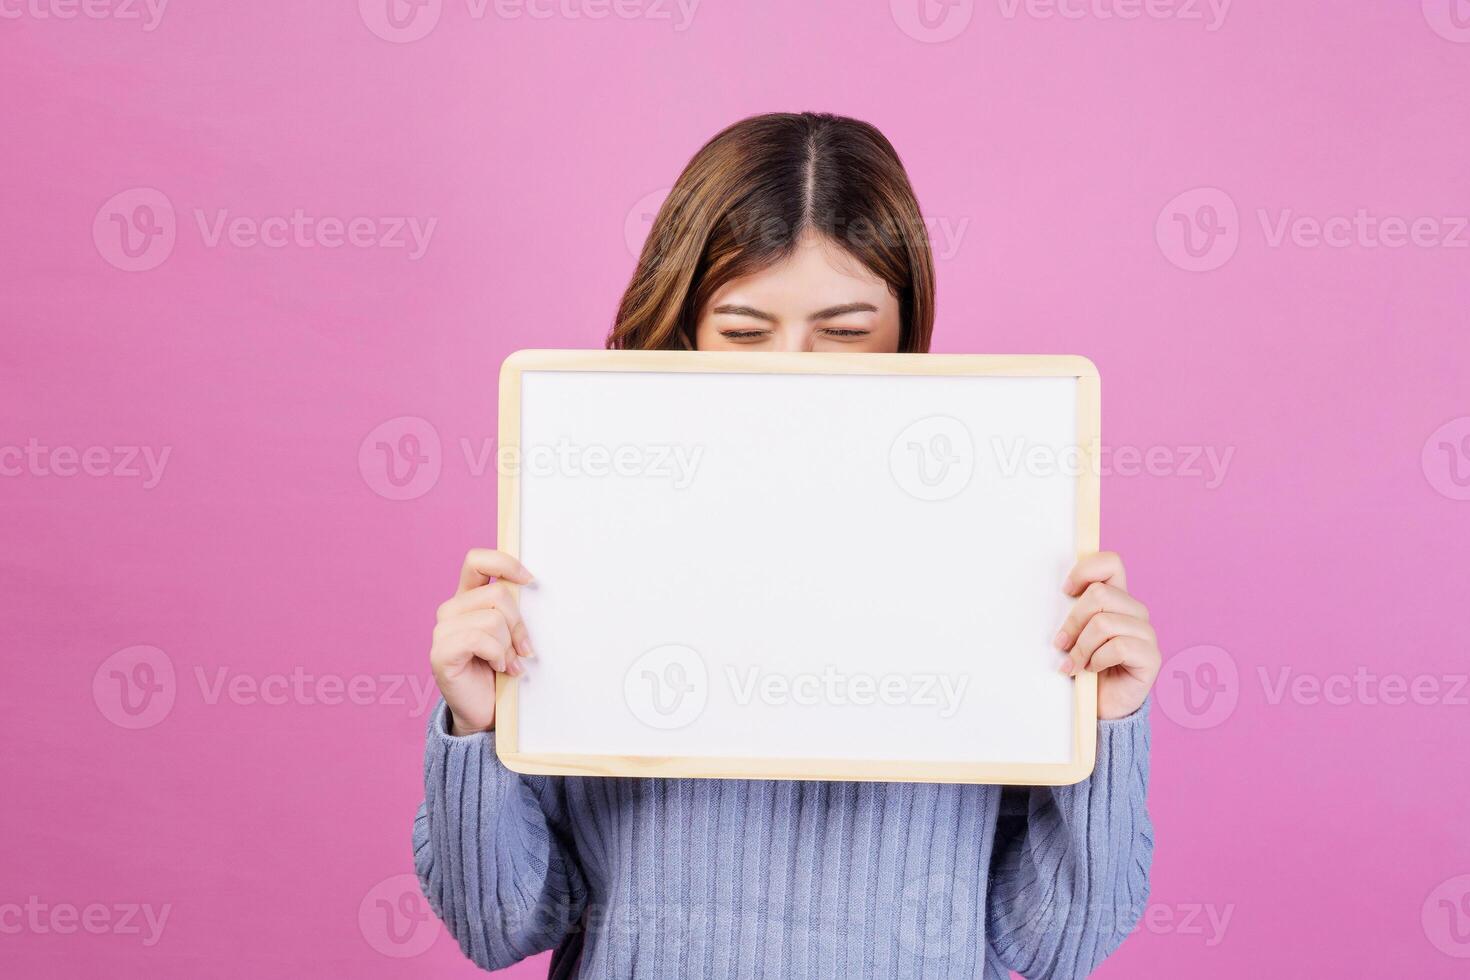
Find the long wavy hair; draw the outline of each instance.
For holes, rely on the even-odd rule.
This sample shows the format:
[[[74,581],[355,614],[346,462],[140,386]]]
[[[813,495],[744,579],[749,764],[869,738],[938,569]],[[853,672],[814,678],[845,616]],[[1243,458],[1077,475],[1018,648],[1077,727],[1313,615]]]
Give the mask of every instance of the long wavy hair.
[[[708,299],[727,282],[759,271],[789,255],[807,230],[819,233],[842,247],[887,284],[900,303],[901,352],[927,352],[930,344],[935,309],[933,260],[923,219],[904,167],[889,141],[872,124],[824,113],[774,113],[744,119],[713,137],[689,162],[657,214],[605,344],[613,349],[694,349],[696,320]]]

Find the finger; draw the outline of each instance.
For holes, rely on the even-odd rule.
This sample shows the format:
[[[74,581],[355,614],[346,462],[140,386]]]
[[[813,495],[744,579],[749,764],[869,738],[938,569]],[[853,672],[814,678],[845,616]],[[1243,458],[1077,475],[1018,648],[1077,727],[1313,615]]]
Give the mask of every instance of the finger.
[[[467,553],[461,572],[458,591],[465,592],[484,585],[495,579],[503,579],[523,585],[529,584],[533,579],[531,573],[515,558],[502,552],[490,549],[474,548]]]
[[[1144,604],[1118,588],[1103,582],[1095,582],[1087,586],[1074,604],[1055,638],[1055,645],[1063,651],[1068,649],[1090,619],[1099,612],[1112,612],[1148,621],[1148,611]]]
[[[498,588],[502,591],[497,594],[495,611],[503,616],[509,631],[510,640],[518,655],[522,657],[531,657],[535,655],[515,596],[508,587],[496,583],[488,587],[494,589]]]
[[[436,616],[438,621],[443,622],[451,620],[465,613],[482,609],[515,609],[515,617],[519,619],[518,606],[514,592],[511,586],[502,581],[497,581],[486,585],[482,585],[463,592],[458,592],[439,607]]]
[[[1081,670],[1098,648],[1112,638],[1120,636],[1130,636],[1153,643],[1155,639],[1153,629],[1147,622],[1128,616],[1104,612],[1093,616],[1084,627],[1061,669],[1063,673],[1074,674]]]
[[[504,636],[478,629],[461,630],[444,638],[444,643],[448,648],[471,655],[486,662],[499,672],[514,674],[514,657],[510,656],[510,647],[508,635]]]
[[[452,617],[442,619],[434,626],[434,635],[436,639],[453,635],[467,628],[481,628],[496,632],[496,628],[489,624],[496,624],[509,634],[509,627],[503,612],[494,608],[480,608],[467,610]]]
[[[443,636],[451,636],[465,631],[474,630],[486,632],[510,645],[512,638],[512,629],[505,615],[498,609],[480,609],[470,611],[440,625],[436,630]]]
[[[512,628],[511,632],[512,640],[518,654],[525,658],[533,658],[537,656],[536,652],[530,640],[528,632],[523,622],[517,622]]]
[[[1118,636],[1105,641],[1093,654],[1084,666],[1086,671],[1098,673],[1113,667],[1142,667],[1146,665],[1147,657],[1147,643],[1134,636]]]
[[[505,642],[513,648],[519,657],[528,658],[536,656],[527,631],[513,601],[506,605],[491,609],[475,609],[448,620],[436,627],[436,634],[449,635],[467,628],[485,630],[505,637]]]
[[[1064,591],[1070,596],[1078,596],[1093,582],[1102,582],[1125,592],[1127,591],[1126,574],[1121,557],[1115,552],[1097,552],[1080,559],[1068,574],[1064,584]]]
[[[440,606],[437,615],[440,626],[447,626],[457,621],[467,613],[491,609],[500,611],[504,616],[509,627],[512,644],[520,657],[532,657],[536,655],[520,613],[515,595],[511,588],[500,580],[455,595]]]

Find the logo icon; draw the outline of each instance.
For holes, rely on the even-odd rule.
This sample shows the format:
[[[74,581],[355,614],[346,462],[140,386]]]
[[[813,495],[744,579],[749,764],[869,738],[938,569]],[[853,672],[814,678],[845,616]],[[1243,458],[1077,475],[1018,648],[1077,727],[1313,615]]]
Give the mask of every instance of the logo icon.
[[[393,43],[410,43],[421,39],[429,34],[438,23],[442,10],[442,0],[359,0],[360,14],[365,25],[380,38]]]
[[[163,650],[153,646],[139,645],[118,650],[103,661],[93,676],[93,698],[101,714],[109,721],[121,728],[135,730],[153,727],[167,717],[175,702],[177,687],[173,662]]]
[[[1177,267],[1194,272],[1212,271],[1225,265],[1234,255],[1239,245],[1240,233],[1238,211],[1232,198],[1219,188],[1201,187],[1182,193],[1169,202],[1160,213],[1156,222],[1156,240],[1164,256]]]
[[[1422,7],[1424,15],[1431,28],[1443,38],[1456,43],[1470,43],[1470,0],[1422,0]]]
[[[116,194],[101,206],[95,216],[92,230],[94,243],[100,255],[110,264],[123,271],[138,272],[150,270],[162,264],[170,255],[175,244],[177,228],[174,209],[167,196],[154,188],[132,188]]]
[[[649,193],[640,198],[629,211],[625,219],[624,236],[629,253],[635,258],[639,257],[657,214],[672,189],[664,188]]]
[[[1426,936],[1436,949],[1449,956],[1457,958],[1470,958],[1470,873],[1450,878],[1439,885],[1427,896],[1421,911],[1421,923]]]
[[[381,423],[365,437],[359,448],[359,469],[367,485],[378,495],[390,500],[408,500],[422,496],[436,485],[443,465],[440,438],[434,426],[422,417],[402,416]]]
[[[955,38],[968,27],[974,12],[974,0],[890,0],[891,14],[896,25],[908,36],[923,43],[940,43]]]
[[[708,673],[703,658],[691,648],[680,645],[665,645],[647,651],[636,659],[627,671],[624,681],[624,696],[628,708],[637,719],[652,728],[663,730],[683,728],[697,719],[706,707],[709,692]]]
[[[438,922],[424,897],[415,874],[405,873],[387,878],[370,889],[360,904],[358,918],[361,934],[372,948],[383,955],[396,958],[406,958],[421,955],[433,945],[439,934]]]
[[[1443,496],[1453,500],[1470,500],[1470,415],[1450,421],[1435,431],[1424,444],[1421,455],[1422,469],[1430,485]]]
[[[939,501],[954,497],[966,488],[972,479],[975,462],[974,444],[970,431],[960,420],[946,416],[932,416],[914,422],[899,433],[891,445],[889,459],[892,476],[901,489],[920,500]]]
[[[1216,727],[1224,722],[1233,714],[1239,699],[1240,685],[1237,665],[1229,652],[1217,646],[1200,645],[1173,654],[1164,664],[1157,688],[1157,699],[1166,716],[1182,727],[1199,730]]]
[[[924,959],[953,957],[972,944],[971,924],[975,921],[974,908],[967,888],[952,876],[934,874],[910,881],[901,892],[897,910],[899,944],[904,951]]]

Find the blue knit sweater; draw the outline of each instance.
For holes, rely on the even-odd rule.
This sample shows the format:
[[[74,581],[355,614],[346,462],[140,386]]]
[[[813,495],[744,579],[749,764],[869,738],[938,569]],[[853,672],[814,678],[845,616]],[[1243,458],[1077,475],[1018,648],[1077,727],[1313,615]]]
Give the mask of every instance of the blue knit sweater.
[[[497,761],[492,734],[452,737],[442,703],[431,717],[426,756],[426,800],[416,816],[413,838],[417,873],[434,910],[476,965],[494,970],[553,947],[552,977],[635,978],[814,978],[1004,978],[1008,967],[1031,979],[1083,977],[1124,939],[1144,909],[1153,844],[1145,803],[1149,744],[1147,706],[1125,720],[1099,723],[1097,767],[1091,779],[1072,787],[1007,789],[985,785],[544,777],[515,775]]]

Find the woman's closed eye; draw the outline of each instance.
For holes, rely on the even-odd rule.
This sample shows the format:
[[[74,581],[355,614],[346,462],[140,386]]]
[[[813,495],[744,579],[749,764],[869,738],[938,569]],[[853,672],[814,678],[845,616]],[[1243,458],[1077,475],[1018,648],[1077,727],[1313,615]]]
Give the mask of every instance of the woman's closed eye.
[[[770,338],[774,331],[768,328],[741,327],[719,328],[719,335],[726,340],[738,343],[756,343]],[[844,326],[819,327],[815,332],[818,336],[840,342],[855,342],[869,337],[872,333],[871,328]]]
[[[723,328],[718,331],[722,337],[728,340],[736,342],[755,342],[769,337],[773,331],[768,329],[752,328]]]

